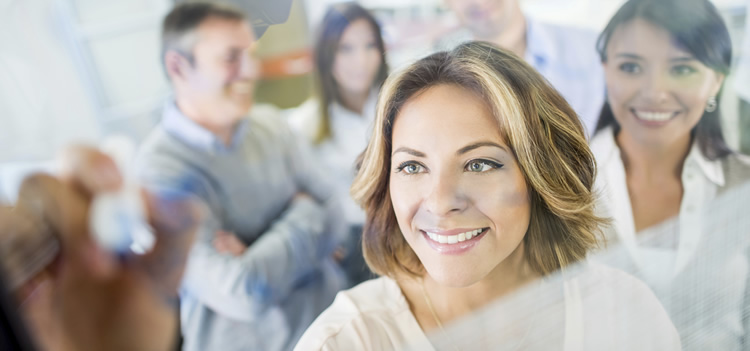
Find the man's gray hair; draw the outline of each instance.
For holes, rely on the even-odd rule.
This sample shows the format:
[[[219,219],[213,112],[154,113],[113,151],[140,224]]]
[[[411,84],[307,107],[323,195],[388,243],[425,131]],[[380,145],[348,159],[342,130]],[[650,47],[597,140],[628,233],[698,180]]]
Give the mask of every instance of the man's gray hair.
[[[192,51],[196,41],[196,29],[207,19],[213,17],[229,20],[243,21],[247,19],[244,13],[228,5],[203,2],[186,2],[175,6],[165,18],[162,27],[162,37],[161,60],[164,65],[164,57],[167,51],[174,50],[187,58],[192,65],[194,62],[194,57]]]

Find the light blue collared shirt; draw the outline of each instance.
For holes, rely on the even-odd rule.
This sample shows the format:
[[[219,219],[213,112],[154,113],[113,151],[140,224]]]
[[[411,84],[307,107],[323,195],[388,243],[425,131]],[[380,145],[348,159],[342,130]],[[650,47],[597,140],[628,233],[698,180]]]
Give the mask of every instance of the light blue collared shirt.
[[[592,31],[580,28],[568,27],[542,23],[531,19],[527,19],[527,47],[525,59],[545,77],[563,96],[578,114],[589,138],[593,134],[604,100],[606,86],[601,61],[596,50],[596,43],[597,35]]]
[[[161,123],[164,129],[171,135],[190,145],[194,148],[213,153],[227,153],[237,148],[242,141],[244,136],[247,132],[248,121],[245,118],[238,123],[232,136],[230,144],[226,145],[211,132],[185,116],[179,109],[174,101],[171,100],[165,103],[163,110],[163,115]]]
[[[577,113],[589,137],[593,134],[604,101],[605,91],[605,83],[602,65],[596,49],[597,34],[587,29],[543,23],[526,16],[527,29],[526,34],[527,43],[524,59],[549,81],[562,95]],[[442,39],[436,46],[439,50],[448,50],[463,42],[474,39],[471,32],[464,28]]]

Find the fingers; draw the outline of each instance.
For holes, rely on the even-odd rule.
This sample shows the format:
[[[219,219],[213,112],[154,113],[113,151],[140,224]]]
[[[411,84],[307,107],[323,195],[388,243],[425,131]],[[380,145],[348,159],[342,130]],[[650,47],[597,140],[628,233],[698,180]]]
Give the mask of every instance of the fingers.
[[[229,248],[224,237],[220,236],[218,236],[213,239],[212,244],[214,248],[217,252],[221,254],[225,254],[230,252]]]
[[[217,252],[224,254],[229,254],[235,256],[241,256],[248,247],[237,237],[233,234],[226,234],[226,232],[217,232],[216,236],[212,243]]]
[[[101,277],[112,275],[116,267],[115,258],[95,244],[90,236],[88,224],[89,196],[70,184],[66,184],[51,176],[38,174],[26,178],[21,186],[17,208],[31,216],[55,237],[60,241],[61,253],[67,266],[73,271],[86,273]]]
[[[144,195],[149,221],[155,232],[156,242],[152,251],[143,256],[138,258],[138,262],[153,280],[157,287],[166,294],[173,295],[177,293],[189,252],[192,246],[198,226],[204,216],[205,211],[201,203],[193,197],[183,194],[172,193],[155,195],[144,192]]]
[[[71,184],[89,196],[94,193],[117,190],[122,184],[123,179],[115,163],[110,157],[93,147],[81,145],[74,145],[64,149],[60,157],[60,176],[63,182]]]
[[[35,217],[18,208],[0,207],[0,262],[3,266],[6,280],[11,290],[15,290],[25,285],[42,272],[52,263],[59,253],[59,241],[49,230],[36,221]]]

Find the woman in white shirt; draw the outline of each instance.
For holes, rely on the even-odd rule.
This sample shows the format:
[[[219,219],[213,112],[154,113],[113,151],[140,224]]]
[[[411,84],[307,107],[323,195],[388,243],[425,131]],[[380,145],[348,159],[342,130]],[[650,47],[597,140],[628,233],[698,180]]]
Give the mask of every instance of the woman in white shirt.
[[[360,238],[365,215],[351,198],[349,191],[355,172],[355,160],[364,151],[374,118],[377,94],[387,74],[385,48],[380,27],[370,12],[353,1],[333,5],[329,8],[320,25],[314,49],[314,58],[317,76],[316,97],[307,101],[289,116],[289,124],[296,133],[313,144],[313,149],[325,168],[334,179],[336,193],[344,207],[343,216],[350,226],[353,239],[342,264],[354,285],[371,277],[371,273],[362,259]]]
[[[618,11],[600,37],[599,49],[605,71],[608,96],[591,146],[599,166],[597,187],[601,192],[601,215],[613,218],[613,225],[605,232],[611,243],[610,260],[648,283],[662,302],[681,335],[683,347],[687,350],[737,350],[750,348],[748,305],[750,301],[748,247],[750,226],[745,218],[749,200],[745,185],[750,177],[749,158],[729,150],[721,131],[719,101],[722,84],[729,71],[732,49],[728,31],[715,7],[708,0],[630,0]],[[730,200],[722,200],[740,190],[746,195]]]
[[[505,348],[581,350],[632,349],[679,350],[677,333],[651,292],[640,282],[624,273],[600,266],[588,266],[572,269],[572,263],[583,262],[588,250],[597,245],[597,232],[602,220],[594,214],[592,188],[596,168],[579,119],[563,98],[530,66],[511,53],[487,43],[472,42],[423,58],[387,81],[380,96],[373,133],[351,191],[367,213],[362,243],[367,264],[381,276],[342,293],[302,336],[296,350],[368,350],[501,349]],[[495,320],[479,319],[468,332],[462,328],[457,335],[449,324],[473,315],[503,296],[515,301],[522,288],[522,305],[530,307],[517,314],[490,313]],[[498,311],[507,311],[502,303]]]

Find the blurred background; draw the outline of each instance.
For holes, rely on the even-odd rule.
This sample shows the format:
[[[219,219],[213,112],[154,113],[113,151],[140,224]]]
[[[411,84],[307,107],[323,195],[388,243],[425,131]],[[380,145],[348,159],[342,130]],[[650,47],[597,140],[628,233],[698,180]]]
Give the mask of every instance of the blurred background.
[[[170,93],[159,59],[159,32],[162,18],[173,4],[173,0],[0,0],[0,199],[12,200],[19,179],[30,170],[50,168],[50,162],[61,146],[76,141],[96,143],[107,135],[124,134],[137,141],[142,140],[157,121],[164,100]],[[311,48],[314,31],[328,5],[338,1],[328,0],[294,0],[288,22],[271,27],[259,42],[257,53],[262,62],[263,78],[256,90],[258,102],[269,103],[283,109],[296,107],[312,95],[312,71]],[[361,4],[373,12],[382,25],[391,72],[431,51],[437,39],[457,27],[457,19],[444,6],[442,0],[361,0]],[[533,17],[546,21],[601,30],[613,13],[621,4],[622,0],[520,0],[524,11]],[[715,0],[728,25],[734,43],[735,63],[750,56],[750,48],[742,47],[749,0]],[[725,134],[731,147],[738,150],[741,133],[750,133],[739,126],[737,97],[731,75],[725,86],[723,105]],[[242,6],[242,0],[232,0],[236,4]]]

